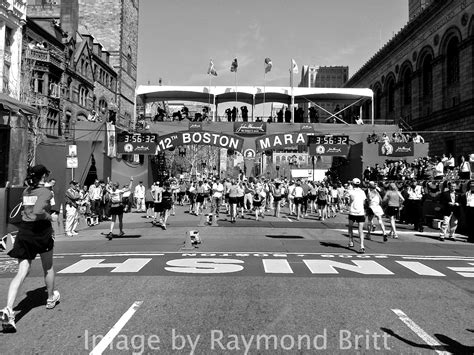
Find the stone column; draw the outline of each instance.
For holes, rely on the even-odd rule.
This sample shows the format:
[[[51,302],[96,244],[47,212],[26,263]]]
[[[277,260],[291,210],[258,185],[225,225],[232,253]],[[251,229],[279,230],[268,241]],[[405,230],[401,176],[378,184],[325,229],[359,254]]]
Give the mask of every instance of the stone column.
[[[4,92],[4,82],[3,78],[4,74],[4,67],[5,47],[5,42],[4,40],[0,40],[0,92]],[[5,29],[6,27],[5,22],[1,21],[0,22],[0,38],[3,39],[5,38]]]
[[[444,105],[443,88],[445,81],[443,68],[444,64],[445,57],[444,55],[440,55],[434,59],[433,58],[432,67],[433,94],[433,99],[432,112],[438,111],[442,109]]]
[[[459,56],[460,88],[460,100],[461,102],[472,99],[474,96],[474,81],[472,80],[474,73],[473,67],[474,65],[474,40],[472,37],[463,41],[460,46]]]
[[[412,92],[411,115],[411,120],[408,124],[413,125],[413,123],[417,121],[420,116],[420,109],[421,101],[420,103],[421,98],[420,91],[421,69],[413,72],[412,81]]]

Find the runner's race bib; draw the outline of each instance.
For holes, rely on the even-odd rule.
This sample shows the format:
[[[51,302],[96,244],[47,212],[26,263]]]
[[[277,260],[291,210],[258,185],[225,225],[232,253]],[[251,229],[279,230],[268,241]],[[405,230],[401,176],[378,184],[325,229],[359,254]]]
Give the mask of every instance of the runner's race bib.
[[[38,197],[36,196],[23,196],[23,206],[34,206],[36,202]]]

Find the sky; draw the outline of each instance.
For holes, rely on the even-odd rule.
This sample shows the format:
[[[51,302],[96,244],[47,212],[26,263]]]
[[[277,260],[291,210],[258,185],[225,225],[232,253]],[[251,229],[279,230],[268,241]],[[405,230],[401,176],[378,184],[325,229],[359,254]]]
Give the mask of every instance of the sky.
[[[305,65],[326,66],[349,66],[350,77],[406,24],[408,19],[408,0],[140,0],[138,59],[138,85],[157,85],[160,77],[163,85],[209,85],[208,65],[212,57],[218,77],[212,77],[212,85],[235,85],[235,75],[229,71],[233,58],[238,58],[237,86],[290,86],[289,70],[291,59],[295,60],[299,68],[299,74],[294,76],[294,87],[301,81],[301,67]],[[273,69],[264,77],[264,60],[267,56],[272,59]]]

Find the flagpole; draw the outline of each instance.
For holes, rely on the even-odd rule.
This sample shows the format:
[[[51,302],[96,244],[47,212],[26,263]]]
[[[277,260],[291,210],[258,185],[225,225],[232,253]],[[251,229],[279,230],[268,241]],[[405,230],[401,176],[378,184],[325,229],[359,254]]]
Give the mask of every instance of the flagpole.
[[[210,101],[211,95],[211,91],[210,93],[212,78],[212,74],[209,73],[208,76],[209,74],[209,86],[208,95],[209,93],[208,100],[208,106],[210,110],[210,105],[211,105]]]
[[[290,64],[290,78],[291,96],[290,110],[291,116],[291,122],[294,122],[294,104],[293,85],[293,59]]]
[[[266,71],[264,67],[264,84],[263,101],[263,120],[265,117],[265,102],[266,96],[265,98],[266,92]]]
[[[235,91],[236,89],[235,93],[236,97],[236,102],[238,101],[237,94],[237,71],[236,69],[234,73],[235,75]]]

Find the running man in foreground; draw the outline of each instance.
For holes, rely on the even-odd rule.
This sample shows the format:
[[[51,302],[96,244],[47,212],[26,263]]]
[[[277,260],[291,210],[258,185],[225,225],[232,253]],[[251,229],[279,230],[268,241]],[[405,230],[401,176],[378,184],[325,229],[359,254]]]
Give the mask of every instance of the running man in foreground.
[[[53,263],[54,233],[51,222],[57,220],[57,214],[51,214],[51,200],[53,196],[51,189],[45,186],[45,181],[50,172],[42,165],[37,165],[31,169],[27,180],[28,186],[23,193],[22,203],[24,209],[22,213],[22,223],[20,227],[12,249],[8,254],[10,257],[18,259],[18,272],[11,282],[8,293],[7,306],[1,311],[3,332],[10,333],[16,332],[15,317],[13,306],[19,290],[29,272],[33,260],[40,254],[44,273],[45,282],[48,293],[46,308],[50,309],[54,308],[60,299],[60,294],[55,288],[55,275],[53,267]]]

